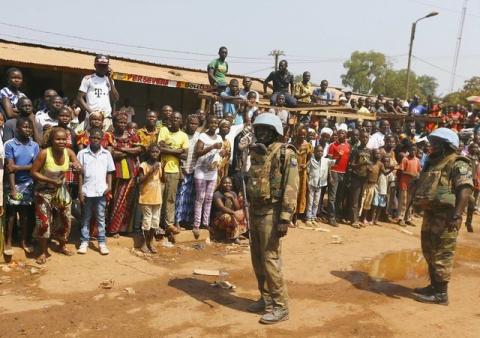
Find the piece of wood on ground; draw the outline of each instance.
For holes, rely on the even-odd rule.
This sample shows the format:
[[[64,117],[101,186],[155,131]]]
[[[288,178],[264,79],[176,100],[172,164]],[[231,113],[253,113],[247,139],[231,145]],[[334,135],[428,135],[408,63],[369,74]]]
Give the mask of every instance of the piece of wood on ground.
[[[194,269],[193,272],[193,274],[197,275],[214,276],[218,276],[220,275],[220,271],[219,270],[203,269]]]

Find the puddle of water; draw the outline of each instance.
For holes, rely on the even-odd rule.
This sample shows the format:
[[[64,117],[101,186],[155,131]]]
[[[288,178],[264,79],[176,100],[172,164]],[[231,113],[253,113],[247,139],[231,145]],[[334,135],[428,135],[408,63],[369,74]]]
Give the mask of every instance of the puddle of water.
[[[422,254],[421,250],[403,250],[395,252],[385,253],[372,258],[366,258],[353,266],[354,270],[367,273],[371,280],[376,281],[386,280],[391,281],[395,281],[415,279],[428,275],[427,266]],[[458,246],[456,250],[455,257],[456,262],[470,262],[480,264],[480,248],[476,247],[462,246]]]

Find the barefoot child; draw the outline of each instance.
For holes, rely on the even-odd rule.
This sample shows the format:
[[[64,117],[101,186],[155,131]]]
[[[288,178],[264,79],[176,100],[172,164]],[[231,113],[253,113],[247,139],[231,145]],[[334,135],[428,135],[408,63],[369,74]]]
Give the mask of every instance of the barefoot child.
[[[11,257],[13,253],[11,249],[12,232],[18,216],[22,235],[21,246],[27,254],[33,252],[33,248],[28,243],[32,233],[34,221],[33,202],[33,179],[30,172],[32,165],[40,150],[38,144],[31,139],[33,132],[33,123],[28,117],[19,117],[17,123],[16,137],[11,139],[5,143],[5,148],[6,166],[8,174],[8,180],[7,184],[9,193],[7,197],[7,219],[5,231],[5,239],[4,254]]]
[[[78,159],[84,170],[83,175],[79,175],[79,200],[82,205],[81,238],[81,243],[76,253],[82,254],[86,253],[89,245],[90,235],[90,224],[93,210],[98,230],[97,240],[98,239],[99,250],[102,255],[108,255],[109,251],[106,245],[105,230],[105,213],[107,202],[107,197],[111,191],[112,185],[112,172],[116,172],[113,158],[109,151],[105,149],[101,146],[101,141],[103,137],[103,130],[94,126],[89,132],[90,143],[88,147],[82,150],[78,154]]]
[[[384,165],[381,161],[381,157],[379,149],[372,149],[372,163],[368,165],[368,170],[367,181],[366,185],[364,189],[362,201],[363,201],[363,209],[361,217],[361,222],[363,222],[363,227],[372,224],[368,220],[368,215],[370,212],[375,194],[378,189],[378,184],[380,173],[388,174],[392,171],[391,169],[387,170]]]
[[[159,228],[162,203],[161,181],[162,172],[162,168],[159,161],[160,155],[160,146],[154,143],[149,146],[148,151],[148,160],[140,164],[140,169],[138,179],[140,186],[139,204],[140,204],[143,216],[142,224],[143,236],[143,241],[141,249],[143,253],[158,253],[153,243],[153,240],[155,233]]]
[[[395,174],[391,171],[387,173],[381,172],[379,176],[377,189],[375,193],[372,205],[373,206],[372,211],[372,216],[373,224],[377,225],[379,217],[382,213],[386,213],[387,199],[388,188],[389,182],[391,182]],[[382,157],[382,162],[385,168],[391,168],[391,158],[387,156]]]

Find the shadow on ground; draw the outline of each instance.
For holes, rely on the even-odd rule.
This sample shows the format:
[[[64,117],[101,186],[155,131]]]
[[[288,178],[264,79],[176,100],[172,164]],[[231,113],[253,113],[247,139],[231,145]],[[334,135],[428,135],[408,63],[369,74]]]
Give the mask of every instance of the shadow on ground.
[[[168,285],[182,291],[197,300],[213,308],[213,305],[208,301],[212,301],[218,304],[238,311],[247,312],[247,307],[254,302],[250,299],[241,297],[232,293],[233,291],[210,286],[210,282],[204,280],[192,278],[176,278],[169,281]]]
[[[331,271],[332,275],[342,279],[351,283],[354,287],[358,289],[393,298],[398,299],[403,298],[407,298],[414,299],[411,295],[412,289],[396,283],[386,280],[375,280],[370,277],[367,273],[359,271]]]

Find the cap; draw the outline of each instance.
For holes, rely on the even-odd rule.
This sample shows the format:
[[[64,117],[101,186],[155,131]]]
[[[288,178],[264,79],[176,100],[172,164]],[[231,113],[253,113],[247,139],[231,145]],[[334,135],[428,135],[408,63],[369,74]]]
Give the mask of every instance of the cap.
[[[105,55],[101,54],[100,54],[96,56],[95,59],[94,63],[97,64],[108,65],[109,63],[109,57]]]

